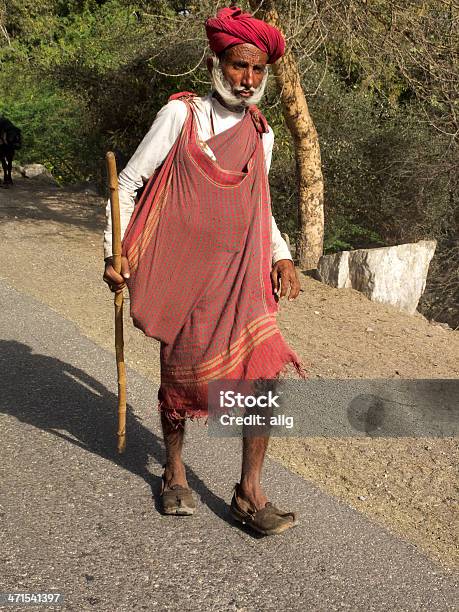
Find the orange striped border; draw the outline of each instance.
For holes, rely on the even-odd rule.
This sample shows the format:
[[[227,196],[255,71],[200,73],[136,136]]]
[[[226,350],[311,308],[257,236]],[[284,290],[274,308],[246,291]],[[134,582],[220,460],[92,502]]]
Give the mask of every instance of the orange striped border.
[[[241,334],[237,340],[225,351],[198,366],[180,368],[180,372],[184,373],[193,372],[199,372],[214,366],[223,359],[230,358],[249,334],[256,331],[262,325],[273,318],[271,315],[265,313],[252,321],[241,330]]]
[[[162,382],[176,382],[181,383],[204,382],[221,377],[228,374],[237,367],[237,366],[247,354],[263,341],[279,332],[276,322],[272,315],[266,314],[253,321],[244,328],[239,339],[232,344],[228,350],[210,360],[199,365],[194,368],[181,368],[175,369],[173,375],[171,371],[162,373]]]
[[[130,270],[134,272],[137,268],[140,260],[147,248],[153,233],[158,225],[160,214],[167,195],[172,176],[172,172],[165,185],[160,193],[157,197],[157,202],[152,214],[148,217],[143,231],[137,238],[127,253]]]

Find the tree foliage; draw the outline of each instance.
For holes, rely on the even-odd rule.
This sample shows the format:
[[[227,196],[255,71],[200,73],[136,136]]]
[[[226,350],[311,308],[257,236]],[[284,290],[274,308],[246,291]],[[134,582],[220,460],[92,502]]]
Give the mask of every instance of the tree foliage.
[[[454,263],[458,186],[458,91],[459,9],[457,0],[423,0],[419,1],[369,0],[275,0],[288,40],[298,61],[309,106],[319,134],[325,182],[325,251],[391,244],[423,238],[436,238],[440,244],[423,304],[424,312],[457,325],[457,278]],[[202,21],[224,2],[167,0],[0,0],[0,112],[22,128],[24,140],[20,161],[45,163],[62,182],[90,180],[103,184],[103,153],[114,147],[127,161],[157,113],[173,91],[190,90],[205,93],[209,83],[205,66],[206,42]],[[274,213],[281,229],[295,237],[297,222],[294,151],[271,78],[264,110],[276,136],[271,177]]]

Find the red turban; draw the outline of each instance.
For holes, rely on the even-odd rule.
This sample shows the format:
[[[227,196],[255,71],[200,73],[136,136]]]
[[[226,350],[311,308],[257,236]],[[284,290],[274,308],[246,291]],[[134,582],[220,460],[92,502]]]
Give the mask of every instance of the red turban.
[[[268,55],[268,63],[273,63],[283,55],[285,50],[285,40],[278,29],[261,20],[254,18],[250,13],[243,13],[241,9],[233,7],[220,9],[216,17],[207,19],[205,26],[210,48],[218,55],[229,47],[234,45],[248,43],[253,44]]]

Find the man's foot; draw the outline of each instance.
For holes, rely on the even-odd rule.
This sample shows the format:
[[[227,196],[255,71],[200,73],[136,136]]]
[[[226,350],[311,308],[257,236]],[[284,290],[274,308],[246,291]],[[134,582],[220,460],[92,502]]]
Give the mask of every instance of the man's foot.
[[[253,480],[249,481],[242,479],[241,483],[237,485],[238,487],[238,496],[257,510],[263,509],[268,501],[268,499],[260,485],[260,483]]]
[[[162,487],[160,496],[163,513],[169,515],[173,515],[188,516],[193,515],[196,507],[191,490],[188,485],[183,464],[180,466],[175,466],[175,469],[165,466],[165,471],[162,477]]]
[[[230,509],[231,514],[235,520],[250,527],[259,533],[266,535],[272,535],[279,534],[297,524],[296,518],[294,512],[286,512],[278,509],[271,502],[265,502],[264,506],[256,506],[245,498],[241,491],[241,485],[236,483]]]

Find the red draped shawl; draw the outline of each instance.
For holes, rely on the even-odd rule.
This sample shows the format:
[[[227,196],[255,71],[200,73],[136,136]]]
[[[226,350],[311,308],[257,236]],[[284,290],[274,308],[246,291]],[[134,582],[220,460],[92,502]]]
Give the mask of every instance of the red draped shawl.
[[[273,379],[291,363],[302,377],[305,371],[298,357],[286,343],[276,324],[277,305],[271,285],[271,204],[261,135],[267,130],[266,120],[256,107],[251,107],[240,122],[206,141],[218,161],[213,161],[204,151],[199,141],[193,107],[193,95],[186,93],[180,98],[187,104],[187,116],[181,134],[162,165],[150,179],[132,216],[123,241],[123,253],[129,260],[131,275],[127,283],[130,293],[131,315],[136,326],[161,342],[161,384],[158,395],[160,408],[172,419],[207,415],[207,382],[217,379]]]

